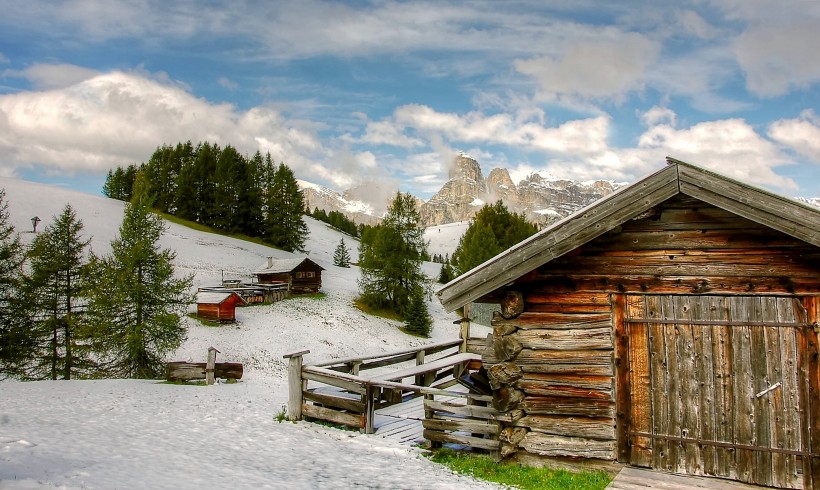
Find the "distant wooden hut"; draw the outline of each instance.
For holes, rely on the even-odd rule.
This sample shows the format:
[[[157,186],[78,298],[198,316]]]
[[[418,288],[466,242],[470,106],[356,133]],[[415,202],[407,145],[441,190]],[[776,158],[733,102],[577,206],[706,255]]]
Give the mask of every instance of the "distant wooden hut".
[[[197,308],[197,316],[204,319],[228,323],[236,321],[235,311],[237,305],[245,305],[246,303],[243,298],[234,292],[228,291],[201,291],[196,294]]]
[[[295,294],[314,293],[318,292],[322,285],[322,274],[323,268],[307,257],[287,259],[275,259],[268,257],[266,263],[254,274],[260,284],[287,284],[290,292]]]
[[[820,317],[820,210],[671,158],[667,167],[586,207],[445,285],[437,294],[448,311],[476,302],[501,305],[492,322],[493,334],[482,357],[493,389],[494,405],[512,420],[501,430],[502,456],[512,459],[567,466],[595,464],[604,467],[618,462],[674,473],[715,476],[768,486],[820,488],[820,353],[817,330]]]

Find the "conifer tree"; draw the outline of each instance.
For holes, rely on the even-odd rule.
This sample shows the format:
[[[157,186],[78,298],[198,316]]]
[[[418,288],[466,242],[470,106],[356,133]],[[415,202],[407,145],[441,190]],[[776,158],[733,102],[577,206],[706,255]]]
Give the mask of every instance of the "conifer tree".
[[[8,203],[6,202],[4,189],[0,189],[0,379],[17,375],[21,365],[30,352],[30,340],[25,323],[21,321],[22,315],[22,303],[19,299],[21,275],[21,268],[24,258],[23,247],[13,225],[9,221]]]
[[[36,346],[31,360],[26,367],[26,376],[35,379],[71,379],[75,374],[86,375],[93,366],[84,343],[77,335],[85,293],[85,269],[87,262],[86,248],[90,240],[83,240],[81,236],[83,225],[70,205],[66,205],[61,214],[35,238],[28,253],[30,264],[30,273],[24,282],[25,297],[28,304],[30,331]]]
[[[408,305],[407,310],[404,316],[405,320],[405,327],[408,332],[418,335],[428,337],[430,333],[432,324],[432,319],[427,308],[424,289],[420,286],[414,288],[411,292]]]
[[[174,254],[171,250],[159,248],[158,241],[164,229],[163,220],[151,212],[151,202],[146,190],[144,176],[138,175],[132,200],[126,207],[118,238],[113,241],[111,255],[100,258],[92,257],[91,268],[94,272],[90,290],[88,310],[88,331],[95,350],[104,362],[107,374],[118,377],[145,378],[156,378],[162,375],[164,356],[177,348],[185,338],[185,330],[179,318],[193,299],[190,291],[193,277],[177,278],[174,274]]]
[[[291,169],[281,162],[274,174],[272,184],[267,193],[267,211],[265,237],[266,241],[277,247],[291,252],[304,250],[304,244],[309,232],[303,217],[305,210],[305,199]]]
[[[464,273],[532,235],[538,230],[535,226],[527,221],[523,215],[510,213],[500,200],[493,205],[486,205],[478,212],[461,238],[457,247],[452,257],[451,262],[457,275]]]
[[[448,261],[442,263],[438,279],[439,283],[445,284],[451,281],[455,278],[455,274],[452,267]]]
[[[341,267],[350,268],[350,252],[345,243],[344,238],[342,238],[336,248],[334,252],[334,265]]]
[[[368,229],[362,234],[359,263],[361,270],[359,285],[362,301],[371,307],[391,309],[401,315],[405,314],[411,294],[415,288],[424,286],[426,279],[421,271],[421,264],[426,253],[426,243],[423,239],[423,229],[419,226],[420,217],[413,198],[408,194],[397,193],[381,225]]]

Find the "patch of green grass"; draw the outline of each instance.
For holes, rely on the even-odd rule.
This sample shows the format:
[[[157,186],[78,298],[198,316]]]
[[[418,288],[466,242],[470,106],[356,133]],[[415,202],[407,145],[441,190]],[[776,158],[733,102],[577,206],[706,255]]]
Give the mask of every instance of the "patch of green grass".
[[[257,237],[250,237],[246,235],[230,233],[223,231],[192,221],[186,220],[170,214],[158,212],[154,211],[166,221],[185,226],[194,230],[216,234],[223,236],[234,238],[266,246],[272,248],[278,248]]]
[[[354,300],[354,306],[361,311],[368,314],[392,320],[403,321],[400,315],[394,311],[389,309],[379,309],[371,307],[363,302],[360,297]]]
[[[576,473],[564,470],[557,470],[531,467],[509,462],[496,462],[486,455],[457,451],[446,448],[434,450],[430,460],[444,465],[458,473],[471,475],[476,478],[520,489],[559,490],[600,490],[605,488],[612,479],[605,471]]]
[[[278,423],[282,423],[283,421],[287,420],[287,406],[283,404],[280,409],[280,411],[276,414],[274,418]]]
[[[274,303],[267,301],[263,301],[265,302],[257,303],[248,303],[244,305],[241,306],[241,308],[249,308],[263,306],[268,306]]]
[[[198,317],[196,313],[188,313],[187,316],[199,322],[203,325],[209,327],[220,327],[226,324],[219,322]]]

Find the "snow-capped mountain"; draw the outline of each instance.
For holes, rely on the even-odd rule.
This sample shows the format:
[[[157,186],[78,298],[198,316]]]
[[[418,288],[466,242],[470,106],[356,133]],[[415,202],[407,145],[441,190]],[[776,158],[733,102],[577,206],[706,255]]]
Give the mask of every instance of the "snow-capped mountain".
[[[302,180],[297,181],[304,194],[307,206],[311,210],[318,208],[327,211],[338,211],[343,213],[358,223],[374,224],[378,222],[381,214],[371,205],[360,200],[352,199],[338,192],[323,186]]]
[[[796,200],[800,202],[818,207],[820,207],[820,197],[811,198],[797,197]]]
[[[610,193],[624,185],[610,181],[593,181],[581,182],[556,178],[548,174],[540,173],[531,174],[517,185],[512,180],[507,169],[494,168],[485,180],[478,161],[461,152],[455,159],[450,171],[450,180],[427,202],[420,207],[420,214],[426,227],[461,221],[468,220],[486,203],[491,204],[500,199],[512,212],[522,212],[533,222],[544,225],[569,214],[578,209]]]

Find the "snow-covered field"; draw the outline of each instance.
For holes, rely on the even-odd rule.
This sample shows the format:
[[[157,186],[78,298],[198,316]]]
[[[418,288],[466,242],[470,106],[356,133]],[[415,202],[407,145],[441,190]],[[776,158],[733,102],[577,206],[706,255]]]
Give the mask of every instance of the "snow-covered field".
[[[310,348],[307,361],[389,351],[457,337],[456,315],[446,313],[434,299],[429,306],[434,323],[431,340],[408,337],[397,329],[398,323],[366,315],[351,306],[357,291],[358,268],[345,269],[332,266],[332,254],[342,235],[309,218],[308,255],[327,270],[323,274],[324,299],[292,299],[270,305],[238,309],[237,324],[214,328],[187,319],[188,339],[169,360],[204,361],[209,345],[220,350],[218,361],[244,362],[245,374],[241,383],[206,387],[169,385],[143,380],[0,382],[0,488],[276,488],[492,488],[486,483],[455,474],[423,457],[421,449],[399,445],[387,439],[305,423],[277,423],[275,416],[287,402],[284,353]],[[123,203],[50,186],[0,178],[0,187],[5,189],[12,222],[26,242],[31,239],[31,217],[41,217],[40,231],[69,203],[75,208],[96,253],[107,253],[121,221]],[[288,257],[287,253],[170,224],[160,243],[177,251],[176,265],[180,273],[194,273],[196,285],[218,284],[222,277],[248,278],[269,256]],[[438,273],[437,264],[426,264],[425,271],[433,277]],[[435,248],[455,247],[455,243],[436,243]],[[354,255],[357,242],[346,237]]]

